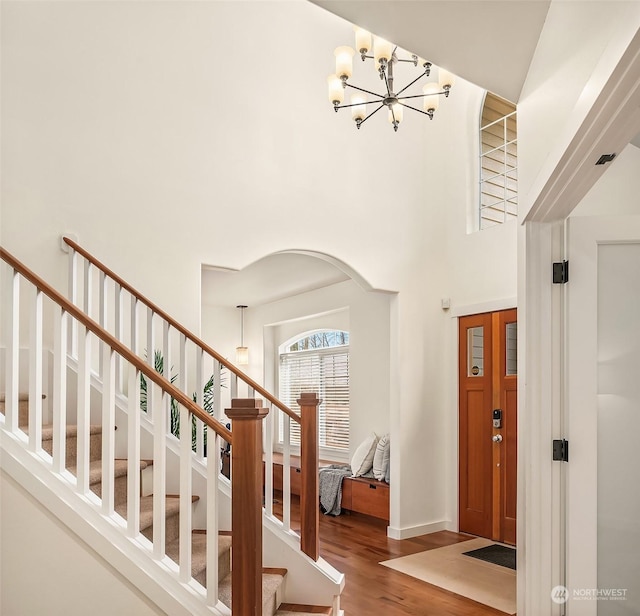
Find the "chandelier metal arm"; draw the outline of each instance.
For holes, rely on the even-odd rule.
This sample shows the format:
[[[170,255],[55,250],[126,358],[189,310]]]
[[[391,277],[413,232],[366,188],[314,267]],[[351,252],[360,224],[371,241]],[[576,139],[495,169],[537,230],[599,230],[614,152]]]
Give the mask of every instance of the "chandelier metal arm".
[[[393,76],[391,75],[389,80],[387,73],[390,71],[386,71],[388,72],[384,72],[384,77],[385,83],[387,90],[387,97],[391,97],[392,95],[392,88]],[[390,80],[391,82],[391,87],[390,84]]]
[[[397,93],[398,98],[400,94],[406,90],[415,83],[424,77],[427,71],[425,70],[424,72],[415,79],[409,83]]]
[[[437,92],[429,94],[409,95],[411,96],[398,97],[398,100],[405,100],[417,98],[423,98],[427,96],[434,95],[438,95],[447,94],[445,93],[447,92],[443,91],[441,92]]]
[[[368,119],[375,114],[381,109],[384,107],[384,104],[382,104],[366,116],[362,121],[358,123],[358,128]]]
[[[354,103],[350,104],[340,105],[335,105],[334,108],[337,111],[339,109],[354,107],[360,106],[363,104],[361,103]],[[372,102],[377,103],[382,103],[383,98],[376,101],[372,101]]]
[[[376,97],[381,100],[385,99],[385,95],[376,93],[370,91],[359,87],[347,82],[346,85],[347,86],[360,91],[371,95]]]
[[[433,119],[433,112],[424,111],[420,109],[404,103],[400,103],[404,106],[402,107],[408,108],[428,116],[432,119]]]

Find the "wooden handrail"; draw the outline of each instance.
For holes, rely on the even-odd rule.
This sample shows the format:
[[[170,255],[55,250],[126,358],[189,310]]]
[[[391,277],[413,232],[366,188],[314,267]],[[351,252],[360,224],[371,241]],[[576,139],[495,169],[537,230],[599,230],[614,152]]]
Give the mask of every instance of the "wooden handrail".
[[[68,300],[62,295],[4,249],[0,246],[0,258],[52,300],[105,343],[173,398],[185,407],[195,416],[202,421],[226,441],[232,445],[232,433],[225,426],[210,415],[162,375],[156,371],[139,357],[131,352],[128,348]]]
[[[123,279],[70,238],[64,236],[63,239],[65,243],[112,279],[119,285],[157,314],[188,339],[205,351],[231,372],[237,376],[256,392],[265,398],[295,421],[300,424],[302,419],[286,405],[213,349],[202,340],[179,323],[159,307],[148,299]]]

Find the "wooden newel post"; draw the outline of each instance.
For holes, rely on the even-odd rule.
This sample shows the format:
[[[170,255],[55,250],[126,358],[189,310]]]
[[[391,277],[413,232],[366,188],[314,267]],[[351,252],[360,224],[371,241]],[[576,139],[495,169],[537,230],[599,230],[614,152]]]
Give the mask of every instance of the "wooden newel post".
[[[297,402],[301,409],[301,494],[300,498],[301,516],[301,548],[303,552],[316,561],[319,557],[319,476],[318,407],[321,401],[315,392],[302,392]]]
[[[233,444],[231,448],[232,488],[232,616],[261,616],[262,611],[262,421],[269,411],[262,407],[262,399],[232,399],[232,408],[226,410],[226,414],[232,421]]]

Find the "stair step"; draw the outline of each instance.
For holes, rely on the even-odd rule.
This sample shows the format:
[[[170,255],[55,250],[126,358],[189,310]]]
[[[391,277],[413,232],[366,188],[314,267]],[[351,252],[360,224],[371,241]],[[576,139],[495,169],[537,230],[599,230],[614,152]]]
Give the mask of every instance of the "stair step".
[[[18,393],[18,425],[22,428],[28,425],[29,393]],[[6,400],[4,393],[0,395],[0,412],[4,413],[5,409],[5,404]],[[42,394],[42,400],[46,399],[46,394]]]
[[[288,603],[282,603],[274,616],[317,616],[318,614],[330,616],[332,613],[332,607],[307,605]]]
[[[206,587],[206,546],[207,536],[205,531],[194,530],[192,534],[192,577],[201,584]],[[218,577],[219,583],[230,573],[231,561],[230,557],[231,541],[231,536],[220,535],[218,541]],[[179,564],[179,538],[166,545],[166,555]]]
[[[282,584],[285,575],[281,573],[265,573],[263,570],[262,581],[262,616],[275,616],[278,603],[278,592]],[[231,609],[231,572],[219,583],[219,600]],[[286,574],[286,569],[268,570],[265,571],[284,571]]]
[[[75,467],[77,463],[77,437],[78,431],[76,425],[66,425],[66,441],[65,462],[66,468]],[[102,425],[89,425],[89,434],[90,462],[96,461],[101,459],[102,449]],[[53,425],[42,425],[42,448],[51,455],[53,455],[53,435],[54,429]]]
[[[177,495],[167,495],[165,501],[165,532],[166,542],[170,543],[176,539],[179,535],[179,522],[180,500]],[[153,495],[140,497],[140,532],[149,539],[152,540],[153,513]],[[116,512],[126,519],[127,515],[127,503],[125,502],[116,506]],[[200,498],[196,495],[192,495],[192,503],[197,502]]]

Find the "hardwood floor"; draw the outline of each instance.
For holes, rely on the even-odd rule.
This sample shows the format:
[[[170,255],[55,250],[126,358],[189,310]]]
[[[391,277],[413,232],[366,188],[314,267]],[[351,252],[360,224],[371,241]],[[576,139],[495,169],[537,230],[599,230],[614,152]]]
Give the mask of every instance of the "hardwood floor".
[[[377,564],[382,561],[448,545],[469,539],[468,535],[444,531],[400,541],[386,537],[386,522],[355,513],[336,517],[320,515],[320,553],[323,558],[346,576],[345,587],[341,597],[341,606],[347,616],[504,616],[504,613]],[[293,529],[298,530],[296,522],[299,518],[298,508],[295,502],[291,513]],[[277,503],[274,507],[277,516],[280,511]]]

